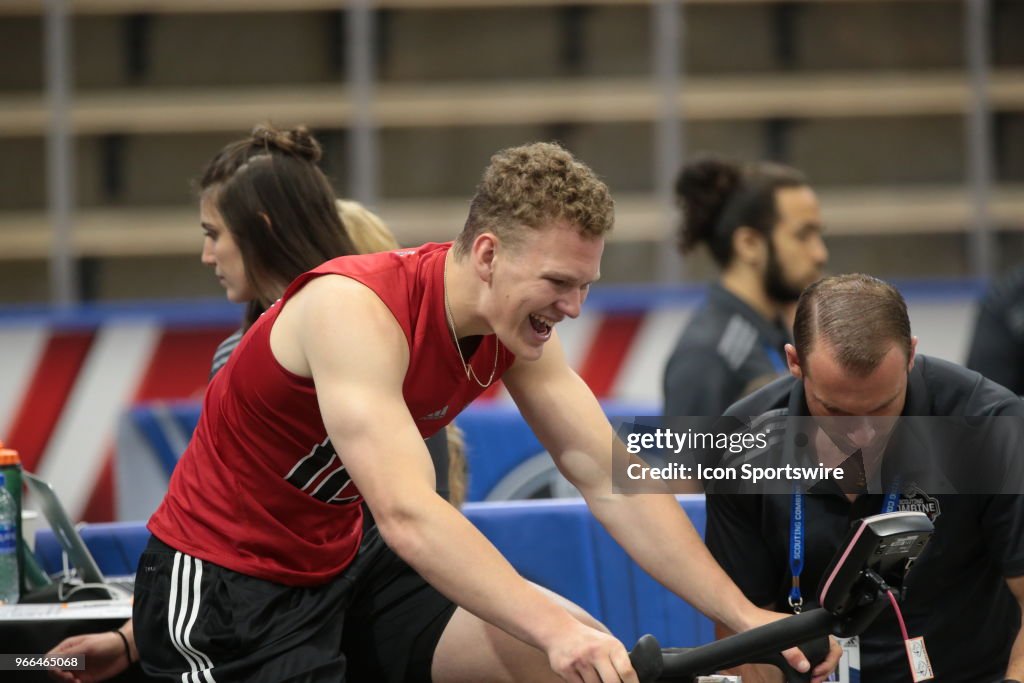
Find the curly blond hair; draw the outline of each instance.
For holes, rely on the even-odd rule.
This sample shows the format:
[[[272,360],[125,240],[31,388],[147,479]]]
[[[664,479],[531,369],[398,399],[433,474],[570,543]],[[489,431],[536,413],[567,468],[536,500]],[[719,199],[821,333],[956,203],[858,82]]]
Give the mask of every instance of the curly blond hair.
[[[456,255],[467,254],[476,236],[484,232],[493,232],[505,243],[515,243],[522,227],[537,229],[556,221],[568,223],[586,237],[601,238],[614,227],[614,204],[608,188],[589,167],[574,158],[572,154],[556,143],[534,143],[500,151],[492,157],[471,203],[468,219],[455,244]]]

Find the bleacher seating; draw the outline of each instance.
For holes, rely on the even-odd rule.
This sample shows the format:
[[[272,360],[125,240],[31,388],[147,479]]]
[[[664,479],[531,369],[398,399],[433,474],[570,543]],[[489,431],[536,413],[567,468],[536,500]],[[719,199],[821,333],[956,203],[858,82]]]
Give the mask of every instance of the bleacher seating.
[[[829,236],[877,236],[961,233],[969,220],[972,208],[966,187],[952,185],[921,185],[909,188],[840,187],[819,192]],[[92,208],[79,210],[73,242],[77,252],[83,257],[106,258],[140,257],[158,255],[183,257],[188,260],[197,260],[197,220],[195,208]],[[404,244],[451,239],[465,220],[466,201],[455,199],[390,200],[379,212]],[[0,243],[6,260],[44,259],[50,252],[53,235],[47,216],[39,212],[0,212]],[[664,234],[664,215],[652,196],[623,194],[616,197],[618,227],[609,236],[610,243],[655,242]],[[990,211],[999,225],[1014,225],[1024,217],[1024,183],[1002,185],[994,194]]]
[[[866,237],[876,247],[859,252],[883,254],[894,235],[958,234],[971,222],[971,208],[963,182],[963,125],[969,94],[963,42],[965,0],[795,2],[686,0],[681,54],[686,73],[675,107],[688,124],[688,149],[714,149],[746,158],[770,155],[801,166],[820,189],[830,234]],[[536,137],[562,139],[607,178],[619,201],[618,228],[607,258],[610,277],[641,279],[658,251],[633,245],[658,245],[671,225],[671,213],[653,194],[653,138],[661,101],[651,75],[651,3],[640,0],[530,0],[379,0],[373,121],[380,134],[381,211],[405,243],[451,237],[464,220],[465,202],[489,152]],[[310,124],[327,145],[326,164],[342,193],[356,170],[347,168],[345,131],[353,112],[344,81],[344,12],[331,0],[174,0],[73,0],[75,85],[71,117],[76,136],[79,210],[73,242],[77,253],[89,259],[92,295],[113,298],[149,285],[117,264],[125,260],[165,259],[162,269],[195,269],[198,242],[194,204],[187,184],[215,148],[262,118]],[[23,68],[0,75],[0,154],[25,160],[0,174],[0,255],[13,268],[0,270],[0,283],[21,278],[49,254],[52,238],[45,212],[44,141],[47,114],[43,88],[41,0],[8,0],[0,5],[0,56],[24,56]],[[1024,126],[1024,52],[1011,27],[1024,18],[1021,2],[994,2],[989,100],[996,117],[997,182],[992,213],[997,231],[1024,228],[1024,160],[1019,143]],[[956,240],[921,240],[921,267],[948,276]],[[194,295],[197,285],[185,279],[162,278],[152,295]],[[845,261],[843,248],[833,251],[837,271],[855,268],[892,276],[869,263]],[[240,37],[229,46],[221,39],[228,31]],[[704,277],[699,259],[688,276]]]

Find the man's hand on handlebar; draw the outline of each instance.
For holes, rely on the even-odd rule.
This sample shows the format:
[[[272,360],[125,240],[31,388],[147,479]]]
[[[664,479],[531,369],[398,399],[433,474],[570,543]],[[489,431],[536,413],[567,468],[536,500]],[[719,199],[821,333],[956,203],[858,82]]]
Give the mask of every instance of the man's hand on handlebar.
[[[829,655],[812,670],[812,683],[822,683],[837,666],[842,653],[842,649],[834,638],[829,637]],[[810,665],[806,657],[799,649],[794,647],[783,651],[782,654],[792,668],[804,673],[809,669]],[[754,623],[749,624],[750,628],[764,625],[792,615],[762,609],[758,609],[753,617]]]
[[[560,633],[546,649],[551,667],[563,680],[574,683],[638,683],[638,679],[624,646],[612,636],[580,623],[570,631]]]

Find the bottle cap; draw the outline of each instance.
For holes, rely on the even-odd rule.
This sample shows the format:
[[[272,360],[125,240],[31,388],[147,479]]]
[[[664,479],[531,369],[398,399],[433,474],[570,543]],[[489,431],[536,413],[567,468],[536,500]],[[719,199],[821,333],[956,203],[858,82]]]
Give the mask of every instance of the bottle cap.
[[[18,451],[5,447],[2,441],[0,441],[0,467],[16,465],[20,465],[21,463],[20,457]]]

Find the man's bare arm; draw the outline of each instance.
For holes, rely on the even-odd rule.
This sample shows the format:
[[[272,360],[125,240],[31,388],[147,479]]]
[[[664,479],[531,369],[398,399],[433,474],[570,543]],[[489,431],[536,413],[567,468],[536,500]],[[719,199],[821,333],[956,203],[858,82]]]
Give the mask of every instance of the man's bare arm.
[[[408,362],[408,348],[404,333],[381,301],[361,285],[340,277],[323,277],[310,283],[288,305],[276,324],[284,323],[274,355],[296,346],[314,381],[323,420],[331,439],[355,483],[373,513],[382,536],[389,546],[437,589],[464,608],[518,638],[546,652],[555,671],[563,675],[595,657],[609,661],[628,678],[629,665],[624,648],[611,637],[585,626],[522,578],[478,530],[434,492],[434,475],[428,452],[405,403],[401,390]]]
[[[713,558],[673,495],[617,494],[612,492],[613,447],[624,449],[591,391],[567,364],[557,338],[553,335],[539,361],[517,362],[504,378],[505,383],[524,416],[566,477],[578,487],[596,517],[632,557],[657,580],[705,614],[735,631],[743,631],[784,616],[756,608],[741,592]],[[822,680],[838,661],[840,653],[838,646],[834,646],[828,660],[815,668],[816,680]],[[796,650],[787,651],[787,658],[794,667],[806,661]]]
[[[547,344],[541,360],[517,364],[506,374],[505,383],[520,409],[565,476],[580,490],[594,514],[633,557],[657,579],[709,616],[738,631],[751,627],[750,616],[756,610],[713,559],[687,517],[673,497],[668,495],[624,495],[612,493],[613,430],[589,388],[565,363],[557,340],[553,337]]]

